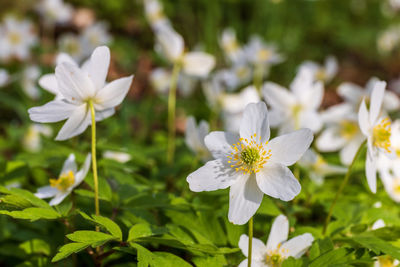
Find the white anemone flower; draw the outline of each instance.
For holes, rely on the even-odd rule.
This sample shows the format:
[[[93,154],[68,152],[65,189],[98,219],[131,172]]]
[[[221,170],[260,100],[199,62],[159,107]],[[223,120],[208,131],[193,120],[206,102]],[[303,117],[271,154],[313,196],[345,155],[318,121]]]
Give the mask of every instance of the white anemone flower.
[[[108,31],[108,25],[104,22],[98,22],[94,24],[89,26],[84,29],[80,36],[80,42],[82,43],[83,53],[85,57],[90,55],[95,48],[99,46],[106,45],[107,45],[112,41],[112,37]]]
[[[250,40],[248,44],[244,47],[245,54],[248,61],[254,65],[260,65],[269,66],[281,63],[284,59],[282,55],[278,53],[275,45],[271,44],[264,43],[264,41],[258,36],[253,36]]]
[[[318,81],[314,81],[313,74],[309,69],[303,69],[297,73],[297,74],[290,86],[290,91],[277,84],[270,82],[263,83],[263,94],[264,98],[271,108],[270,117],[270,122],[272,127],[279,127],[279,133],[285,133],[302,128],[310,128],[314,133],[319,131],[322,127],[322,118],[318,111],[321,104],[324,92],[323,82]]]
[[[377,45],[378,51],[382,54],[388,54],[392,52],[399,47],[400,41],[400,28],[398,25],[394,25],[387,29],[379,35],[377,41]]]
[[[248,86],[238,93],[224,93],[219,96],[219,101],[221,106],[224,125],[224,129],[231,132],[238,132],[240,128],[243,113],[247,105],[251,103],[258,103],[260,100],[259,94],[255,86]]]
[[[88,172],[90,166],[91,154],[89,153],[86,158],[81,170],[79,170],[78,172],[74,154],[70,154],[64,164],[60,174],[58,178],[49,180],[50,185],[38,188],[37,192],[35,195],[36,197],[44,199],[48,198],[52,198],[49,204],[52,206],[60,204],[74,189],[82,183]]]
[[[248,84],[252,79],[253,74],[252,69],[249,65],[245,64],[234,64],[230,69],[226,69],[220,70],[214,75],[217,76],[221,84],[221,85],[225,87],[227,91],[232,91],[245,84]]]
[[[220,44],[226,56],[229,60],[231,62],[235,64],[236,64],[244,60],[245,58],[244,50],[243,49],[240,45],[237,40],[235,31],[231,28],[227,28],[222,32],[220,40]]]
[[[38,40],[37,36],[34,31],[32,23],[28,20],[23,20],[21,21],[12,16],[9,16],[5,18],[3,23],[0,27],[0,58],[7,60],[12,57],[15,57],[21,60],[27,59],[30,55],[30,48],[36,44]]]
[[[41,72],[39,67],[37,66],[32,65],[25,68],[22,73],[22,78],[21,82],[23,90],[30,98],[35,100],[39,98],[40,94],[40,91],[36,84],[37,80],[39,77]]]
[[[367,105],[371,102],[370,97],[373,90],[376,82],[379,82],[379,78],[373,77],[368,80],[365,86],[365,89],[358,85],[348,82],[343,83],[338,87],[337,91],[340,96],[346,101],[344,102],[353,106],[355,112],[357,112],[363,99],[365,99]],[[400,108],[400,101],[398,97],[395,93],[386,90],[383,97],[383,101],[382,110],[386,112],[390,112],[396,110]]]
[[[156,46],[156,50],[160,51],[171,63],[176,64],[180,64],[184,73],[188,75],[197,77],[201,78],[205,78],[214,67],[215,65],[215,58],[211,55],[207,53],[198,51],[190,52],[184,52],[184,41],[181,35],[178,34],[172,27],[166,27],[156,31],[157,42]]]
[[[188,147],[204,162],[208,161],[208,160],[212,159],[211,153],[207,148],[204,142],[204,138],[209,132],[209,123],[203,120],[199,122],[198,126],[196,126],[196,122],[194,116],[187,117],[185,132],[185,142]]]
[[[324,65],[321,65],[315,62],[311,61],[306,61],[302,63],[299,67],[299,70],[303,69],[301,68],[306,68],[310,70],[313,74],[315,80],[324,82],[325,83],[329,83],[334,77],[337,74],[338,70],[338,63],[335,57],[331,56],[328,56],[325,60]]]
[[[164,27],[170,27],[170,23],[168,19],[165,15],[164,13],[162,4],[157,0],[144,0],[145,13],[146,17],[150,24],[153,30],[158,30]]]
[[[42,134],[43,136],[50,137],[53,133],[52,129],[48,126],[39,124],[31,124],[28,128],[28,129],[23,138],[23,145],[25,149],[31,152],[36,152],[40,151],[42,147],[41,136]]]
[[[57,122],[68,119],[57,135],[56,140],[65,140],[80,134],[91,124],[91,114],[88,101],[92,101],[96,114],[96,120],[100,121],[111,116],[115,113],[115,107],[119,105],[123,100],[128,92],[133,78],[133,75],[115,80],[106,85],[106,78],[108,71],[110,59],[110,52],[108,47],[103,46],[95,49],[91,57],[86,71],[68,62],[64,62],[57,66],[55,72],[58,89],[64,98],[60,100],[55,99],[42,106],[32,108],[28,110],[31,120],[43,123]]]
[[[330,175],[337,174],[342,174],[346,173],[347,169],[341,166],[330,164],[324,160],[324,159],[320,154],[316,153],[313,149],[310,149],[305,152],[303,156],[298,163],[303,167],[309,170],[309,174],[312,181],[318,185],[322,185],[325,177]]]
[[[332,152],[340,150],[339,154],[342,165],[350,165],[358,149],[364,140],[365,139],[358,125],[358,118],[351,105],[345,103],[333,106],[322,112],[321,115],[326,126],[322,131],[316,141],[316,146],[320,152]]]
[[[372,192],[376,194],[376,180],[377,158],[379,153],[391,154],[393,151],[391,147],[390,136],[391,138],[391,122],[389,117],[379,117],[381,113],[381,108],[385,91],[386,82],[380,81],[375,83],[374,89],[371,94],[370,108],[367,111],[365,100],[362,101],[358,115],[359,126],[362,132],[367,139],[368,146],[365,170],[368,184]]]
[[[169,90],[170,85],[172,76],[172,72],[171,71],[161,67],[153,69],[150,75],[150,82],[153,87],[158,93],[163,94],[167,94]],[[180,73],[178,77],[177,85],[179,94],[186,97],[192,94],[194,90],[197,83],[197,80],[194,78],[184,74],[185,73]]]
[[[251,266],[256,267],[272,267],[281,266],[282,262],[289,257],[300,258],[312,244],[314,240],[313,236],[309,233],[307,233],[300,235],[288,240],[289,228],[289,223],[287,217],[283,215],[279,215],[274,221],[271,228],[267,243],[265,245],[260,239],[254,238],[252,240],[252,259]],[[240,238],[239,243],[239,247],[244,255],[248,258],[248,236],[243,234]],[[238,267],[248,267],[248,259],[245,259],[240,263]]]
[[[103,158],[110,159],[111,159],[120,163],[124,163],[129,162],[132,158],[130,154],[123,152],[118,151],[114,151],[106,150],[103,154]]]
[[[399,260],[393,258],[387,255],[383,256],[378,256],[375,262],[374,263],[374,267],[396,267],[400,265],[400,264]],[[374,230],[382,228],[386,226],[385,222],[381,219],[377,219],[379,220],[375,221],[371,229]]]
[[[47,24],[53,25],[57,23],[65,23],[69,21],[72,17],[73,13],[73,9],[71,5],[64,3],[63,0],[41,0],[36,7],[37,12],[39,13]]]
[[[270,136],[267,107],[264,102],[248,104],[242,118],[239,134],[235,133],[218,131],[212,132],[205,137],[205,144],[215,159],[210,161],[187,177],[190,190],[195,192],[219,190],[230,187],[229,208],[228,220],[235,224],[245,224],[255,213],[261,204],[264,194],[286,201],[290,201],[300,193],[301,186],[288,167],[296,162],[310,146],[314,134],[308,129],[303,129],[269,140]]]
[[[81,39],[78,35],[70,33],[66,33],[61,36],[58,40],[58,42],[59,50],[69,55],[73,58],[74,61],[79,62],[85,58],[85,52]]]

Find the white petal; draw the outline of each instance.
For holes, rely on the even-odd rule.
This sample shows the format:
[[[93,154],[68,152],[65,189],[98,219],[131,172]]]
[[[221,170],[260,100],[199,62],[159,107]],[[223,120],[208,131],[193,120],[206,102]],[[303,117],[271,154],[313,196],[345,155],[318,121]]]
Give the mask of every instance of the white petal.
[[[95,92],[95,88],[87,73],[86,73],[77,67],[71,64],[64,62],[57,66],[55,73],[58,84],[58,89],[63,96],[68,100],[72,102],[82,102],[89,98],[94,96]]]
[[[59,53],[57,56],[56,61],[56,65],[58,65],[64,62],[66,62],[75,66],[78,67],[78,65],[74,60],[72,57],[65,53]]]
[[[295,237],[284,243],[281,247],[281,249],[287,257],[291,256],[295,258],[300,258],[312,244],[314,240],[313,236],[308,233],[306,233]]]
[[[110,117],[115,114],[115,108],[110,108],[108,109],[107,109],[99,111],[95,111],[95,116],[96,122],[101,121],[109,117]]]
[[[74,188],[78,186],[85,178],[89,170],[91,162],[91,153],[87,153],[89,154],[87,155],[84,163],[82,166],[81,170],[76,173],[75,177],[75,181],[73,187]]]
[[[366,107],[365,100],[363,100],[360,106],[358,114],[358,118],[359,126],[362,132],[365,136],[368,136],[369,134],[370,125],[369,120],[369,115]]]
[[[257,260],[262,260],[267,250],[267,248],[263,242],[259,239],[255,238],[252,238],[252,259]],[[247,235],[243,234],[240,237],[238,245],[245,257],[248,257],[248,245],[249,239]]]
[[[182,55],[184,51],[184,42],[182,36],[181,36],[170,27],[164,27],[157,31],[156,32],[157,42],[162,52],[170,61],[174,62],[179,59]]]
[[[311,130],[315,133],[319,131],[322,128],[323,124],[322,118],[318,112],[314,110],[308,110],[304,112],[301,112],[299,115],[299,124],[301,128],[307,128]]]
[[[197,134],[195,118],[193,116],[189,116],[186,121],[185,134],[185,142],[188,147],[194,152],[196,152],[198,147],[200,146],[200,144],[198,138],[198,134]]]
[[[339,155],[340,155],[340,159],[343,165],[350,165],[354,157],[357,152],[358,148],[359,148],[363,141],[363,139],[355,139],[355,140],[350,142],[344,146]]]
[[[230,188],[229,211],[228,218],[231,223],[241,225],[247,223],[250,218],[255,214],[261,203],[263,196],[263,194],[258,187],[254,175],[249,176],[243,176],[236,180],[236,181]]]
[[[375,83],[374,88],[371,94],[370,109],[369,117],[369,121],[371,125],[374,125],[381,111],[381,108],[385,92],[386,82],[380,81]]]
[[[278,245],[282,243],[287,240],[289,231],[289,222],[286,216],[282,215],[279,215],[274,221],[271,228],[267,243],[267,250],[272,250],[272,251],[278,248]]]
[[[326,74],[328,81],[332,79],[336,74],[338,70],[338,63],[335,57],[331,56],[330,56],[326,58],[325,66]]]
[[[93,52],[91,56],[90,61],[88,68],[88,74],[94,85],[96,90],[99,90],[103,88],[105,83],[108,72],[110,60],[110,51],[108,47],[106,46],[101,46],[96,48]]]
[[[314,82],[316,83],[310,85],[311,87],[307,90],[303,91],[300,99],[299,99],[303,104],[307,106],[307,108],[313,110],[317,110],[320,106],[322,102],[324,93],[324,89],[323,84],[322,82]]]
[[[267,162],[267,163],[262,170],[256,174],[256,178],[258,186],[262,192],[272,197],[280,199],[284,201],[289,201],[299,194],[301,190],[301,185],[289,169],[285,166],[278,163],[272,163]]]
[[[245,175],[240,172],[236,172],[235,169],[225,165],[220,159],[216,159],[218,160],[209,161],[203,166],[194,172],[189,175],[186,180],[189,184],[190,190],[195,192],[208,191],[212,191],[229,187],[242,177],[248,177],[248,175]]]
[[[42,199],[47,198],[49,198],[54,196],[60,191],[56,188],[51,186],[45,186],[37,189],[37,193],[35,193],[35,196]]]
[[[268,119],[268,113],[266,105],[263,101],[258,103],[251,103],[247,105],[244,111],[240,126],[240,137],[246,139],[251,140],[252,138],[258,142],[259,144],[264,143],[269,140],[270,135],[270,131]],[[254,137],[255,133],[257,135]]]
[[[191,52],[186,54],[185,55],[183,61],[183,69],[186,74],[195,76],[204,77],[208,75],[210,71],[214,68],[215,64],[215,60],[213,56],[209,54],[202,52]]]
[[[234,151],[232,148],[232,144],[239,142],[239,136],[236,134],[228,132],[216,131],[210,133],[204,138],[205,144],[206,146],[213,156],[213,157],[217,159],[221,159],[225,162],[229,160],[227,157]]]
[[[268,82],[263,85],[262,93],[263,91],[263,96],[265,100],[269,105],[275,109],[281,110],[285,110],[288,107],[293,105],[296,101],[291,93],[291,92],[279,85],[271,82]]]
[[[71,192],[69,191],[65,191],[67,192],[59,192],[49,203],[50,206],[54,206],[60,204]]]
[[[343,147],[346,143],[346,139],[341,136],[337,127],[329,127],[324,130],[320,135],[316,141],[316,145],[318,149],[319,150],[323,152],[329,152],[336,151]]]
[[[382,107],[384,110],[391,111],[398,109],[399,109],[400,105],[400,101],[397,95],[394,93],[390,91],[386,91],[384,95],[383,101],[383,105]]]
[[[67,159],[64,163],[60,174],[65,174],[71,171],[75,174],[77,170],[77,166],[75,160],[75,155],[71,153]]]
[[[55,95],[59,94],[57,80],[56,81],[56,76],[53,74],[46,74],[41,77],[38,82],[40,86],[46,90],[47,91]]]
[[[105,109],[112,108],[118,105],[122,102],[129,90],[133,79],[133,75],[118,79],[108,84],[97,93],[95,97],[95,105],[96,109]]]
[[[49,102],[42,106],[30,108],[28,111],[31,120],[37,122],[45,123],[50,122],[56,122],[67,119],[74,111],[78,106],[61,100],[55,100]]]
[[[345,82],[340,85],[337,90],[338,94],[347,101],[352,103],[357,105],[362,98],[364,94],[364,89],[357,85],[352,83]]]
[[[266,149],[271,151],[271,156],[269,161],[282,164],[288,166],[293,164],[301,158],[301,157],[309,147],[313,139],[313,133],[308,129],[301,129],[291,133],[279,136],[271,140],[267,145]]]
[[[56,138],[57,141],[65,140],[80,134],[85,131],[85,130],[90,123],[90,117],[91,115],[87,108],[87,104],[83,104],[78,107],[75,110],[63,126],[59,132]]]
[[[367,180],[369,187],[372,192],[372,193],[376,193],[376,168],[375,163],[370,155],[371,154],[367,152],[366,163],[365,167],[366,169],[366,174]]]

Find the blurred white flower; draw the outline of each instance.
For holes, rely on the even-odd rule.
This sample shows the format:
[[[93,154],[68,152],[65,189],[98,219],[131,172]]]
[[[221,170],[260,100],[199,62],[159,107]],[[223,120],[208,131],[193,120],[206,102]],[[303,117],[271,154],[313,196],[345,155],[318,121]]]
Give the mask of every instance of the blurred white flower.
[[[38,12],[42,17],[46,24],[53,25],[57,23],[65,23],[69,21],[72,17],[73,13],[73,9],[71,5],[63,2],[63,0],[42,0],[37,4],[36,9]]]
[[[28,151],[32,152],[36,152],[40,151],[42,147],[41,138],[40,136],[43,135],[47,137],[50,137],[53,133],[52,129],[48,126],[37,124],[31,124],[28,128],[28,129],[23,138],[23,147]]]
[[[161,67],[153,69],[150,75],[150,80],[151,84],[156,91],[161,94],[167,94],[169,90],[170,85],[172,76],[172,72],[171,71]],[[194,78],[184,74],[185,73],[180,73],[178,79],[178,83],[177,85],[179,94],[185,97],[191,95],[194,90],[197,83],[197,80]]]
[[[375,77],[371,77],[365,85],[365,89],[360,86],[353,83],[347,82],[343,83],[338,87],[337,92],[344,100],[344,101],[352,106],[355,112],[357,112],[363,99],[365,99],[367,106],[370,102],[370,97],[375,84],[379,79]],[[400,101],[398,97],[395,93],[386,90],[383,97],[383,102],[382,109],[384,112],[388,112],[396,110],[400,108]]]
[[[37,44],[37,37],[34,31],[32,23],[28,20],[19,20],[12,16],[7,16],[4,21],[0,26],[0,59],[7,60],[13,57],[23,60],[27,59],[30,55],[30,51],[31,47]]]
[[[252,259],[251,266],[258,267],[272,267],[281,266],[282,262],[289,257],[300,258],[312,244],[314,240],[313,236],[309,233],[305,233],[288,240],[289,228],[289,223],[287,217],[283,215],[279,215],[274,221],[271,228],[267,243],[265,245],[260,239],[254,238],[252,240]],[[248,245],[249,237],[244,234],[240,236],[239,247],[244,255],[248,258]],[[245,259],[240,263],[238,267],[248,267],[248,259]]]
[[[383,255],[385,256],[378,256],[376,261],[374,263],[374,267],[394,267],[399,266],[400,263],[399,260],[394,259],[391,257],[387,255]],[[381,219],[377,219],[379,220],[375,221],[371,229],[374,230],[382,228],[386,226],[385,222]]]
[[[104,45],[108,45],[112,40],[112,38],[109,32],[108,31],[108,27],[106,23],[104,22],[98,22],[94,24],[89,26],[84,29],[80,36],[80,40],[82,44],[84,57],[85,57],[89,56],[96,47]]]
[[[2,87],[6,85],[10,82],[10,76],[7,70],[5,69],[0,69],[0,87]]]
[[[52,206],[60,204],[75,188],[81,184],[86,176],[90,166],[91,154],[89,153],[86,158],[81,170],[79,170],[78,172],[74,154],[70,154],[64,164],[60,174],[58,178],[49,180],[50,185],[38,188],[37,193],[34,195],[43,199],[48,198],[52,198],[49,204]]]
[[[302,68],[306,68],[310,70],[313,74],[315,80],[317,81],[321,81],[325,83],[329,83],[334,77],[337,74],[338,70],[338,63],[335,57],[331,56],[328,56],[325,60],[325,61],[324,65],[321,65],[315,62],[311,61],[306,61],[302,63],[299,67],[300,72]]]
[[[321,115],[326,126],[319,136],[316,141],[316,145],[319,151],[324,152],[331,152],[340,150],[339,156],[343,165],[350,165],[358,149],[364,140],[365,139],[358,125],[358,118],[351,105],[347,104],[339,104],[329,108],[321,113]]]
[[[223,30],[220,40],[220,44],[225,54],[225,55],[230,62],[235,64],[239,63],[243,63],[243,60],[245,60],[245,56],[243,48],[240,45],[237,40],[235,31],[231,28],[228,28]]]
[[[61,36],[58,40],[59,50],[69,55],[75,60],[73,61],[80,62],[86,57],[85,52],[81,39],[78,35],[70,33],[66,33]]]
[[[277,137],[269,141],[270,135],[267,107],[263,102],[247,104],[243,115],[239,133],[224,132],[220,131],[212,132],[205,137],[205,144],[215,159],[210,161],[187,177],[190,190],[196,192],[217,190],[230,187],[229,209],[228,220],[235,224],[244,224],[255,214],[261,203],[264,193],[272,197],[287,201],[291,200],[301,191],[301,186],[288,167],[296,162],[310,146],[314,134],[308,129],[303,129]]]
[[[252,77],[253,74],[252,69],[249,65],[245,64],[237,64],[233,66],[229,69],[218,70],[215,74],[216,77],[217,75],[220,82],[222,84],[220,85],[225,87],[227,91],[232,91],[236,89],[242,85],[247,84],[251,81]]]
[[[318,185],[322,185],[325,177],[334,174],[342,174],[346,173],[347,169],[341,166],[334,165],[330,164],[324,160],[322,156],[316,153],[313,149],[310,149],[305,152],[303,156],[298,163],[309,171],[310,179]]]
[[[89,101],[92,101],[96,114],[96,121],[100,121],[111,116],[115,113],[115,107],[121,103],[127,94],[131,84],[134,75],[118,79],[106,84],[106,78],[108,71],[110,60],[110,52],[108,47],[103,46],[95,49],[91,57],[86,71],[81,69],[75,65],[67,62],[63,62],[56,67],[55,75],[56,75],[58,89],[64,98],[60,100],[56,99],[40,107],[35,107],[28,110],[31,120],[43,123],[56,122],[68,119],[57,135],[56,140],[65,140],[80,134],[91,124],[91,115]]]
[[[187,117],[185,132],[185,142],[188,147],[204,162],[208,161],[208,160],[212,159],[212,156],[205,144],[204,141],[205,136],[209,133],[209,126],[208,122],[204,121],[205,120],[200,121],[198,126],[196,126],[196,122],[194,116]]]
[[[37,66],[32,65],[32,66],[25,67],[25,68],[22,73],[22,78],[21,83],[23,90],[30,98],[35,100],[39,98],[40,94],[40,92],[37,86],[37,80],[39,77],[41,73],[40,68]]]
[[[388,54],[390,53],[399,46],[400,42],[400,27],[396,25],[397,26],[391,26],[391,27],[387,29],[378,36],[377,43],[377,47],[379,52],[383,54]]]
[[[271,108],[270,117],[270,122],[272,127],[279,127],[279,133],[285,133],[302,128],[310,128],[314,133],[319,131],[322,127],[322,119],[318,111],[321,104],[324,92],[323,82],[318,81],[314,81],[313,74],[309,69],[303,69],[297,73],[297,74],[290,86],[290,90],[287,90],[279,85],[271,82],[265,82],[262,89],[264,98]]]
[[[248,43],[245,45],[244,50],[247,60],[254,65],[260,65],[269,66],[274,65],[280,63],[284,60],[283,56],[276,51],[277,49],[275,45],[271,44],[264,43],[264,42],[261,38],[257,36],[253,36]]]
[[[114,151],[106,150],[108,151],[104,151],[103,156],[103,158],[110,159],[114,160],[120,163],[125,163],[131,160],[131,158],[132,158],[130,154],[124,152]]]
[[[174,64],[181,64],[182,69],[185,74],[201,78],[205,78],[214,67],[215,65],[215,60],[213,56],[207,53],[198,51],[190,52],[184,52],[184,41],[182,37],[175,30],[170,27],[166,27],[156,31],[157,42],[156,46],[156,50],[160,52],[169,61]]]
[[[170,23],[168,19],[165,15],[164,13],[162,4],[157,0],[144,0],[145,13],[146,17],[150,24],[153,30],[159,30],[164,27],[170,27]]]
[[[257,103],[261,100],[257,89],[253,86],[248,86],[238,93],[222,93],[219,97],[219,102],[222,110],[222,114],[224,125],[224,130],[232,132],[238,132],[240,128],[243,113],[247,105],[251,103]]]
[[[368,184],[372,192],[376,194],[376,180],[377,158],[379,153],[390,154],[394,152],[391,146],[390,138],[391,136],[391,122],[389,117],[379,117],[381,113],[381,108],[385,92],[386,82],[381,81],[377,81],[371,94],[370,106],[368,111],[366,105],[365,100],[362,101],[358,115],[359,126],[363,134],[367,139],[368,148],[367,153],[365,170]]]

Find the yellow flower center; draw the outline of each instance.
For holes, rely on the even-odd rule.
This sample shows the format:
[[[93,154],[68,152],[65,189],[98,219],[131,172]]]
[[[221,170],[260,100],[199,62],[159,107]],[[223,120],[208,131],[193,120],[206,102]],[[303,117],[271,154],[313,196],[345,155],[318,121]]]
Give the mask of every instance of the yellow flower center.
[[[258,51],[258,56],[259,60],[264,61],[268,60],[271,56],[272,54],[270,50],[266,49],[262,49]]]
[[[381,267],[392,267],[396,266],[394,264],[394,260],[389,256],[381,256],[377,258],[379,259],[378,260]]]
[[[163,19],[164,17],[164,15],[162,11],[160,10],[158,10],[154,12],[148,14],[148,17],[151,23],[156,23],[158,21]]]
[[[238,143],[232,145],[233,152],[228,155],[228,163],[231,164],[230,167],[235,169],[235,171],[241,171],[248,174],[252,173],[256,173],[260,171],[264,165],[271,156],[270,150],[265,150],[264,145],[260,144],[260,137],[257,141],[256,134],[253,134],[249,140],[245,138],[240,138]],[[265,146],[266,144],[269,142],[265,142]]]
[[[393,185],[393,191],[396,195],[400,195],[400,178],[398,178],[394,180]]]
[[[327,77],[326,72],[324,68],[320,68],[317,72],[316,71],[315,78],[320,81],[325,81]]]
[[[294,118],[295,124],[295,129],[299,129],[300,127],[300,114],[303,109],[303,106],[300,104],[296,104],[291,107],[292,118]]]
[[[391,123],[389,119],[390,118],[385,118],[380,121],[380,123],[376,125],[373,129],[373,145],[380,148],[384,149],[387,152],[391,152],[391,147],[390,149],[391,144],[390,140],[391,134]]]
[[[268,266],[275,267],[280,267],[282,263],[285,258],[283,254],[282,256],[282,253],[286,253],[289,251],[286,249],[281,249],[281,244],[279,244],[277,248],[274,250],[270,250],[265,254],[265,258],[264,261]]]
[[[17,45],[17,44],[21,43],[22,39],[22,37],[19,33],[13,32],[9,34],[9,37],[10,41],[13,45]]]
[[[340,135],[346,139],[351,139],[357,134],[358,130],[358,126],[354,121],[346,120],[345,120],[340,122]]]
[[[66,172],[68,173],[62,173],[59,177],[58,179],[50,179],[50,184],[51,186],[56,188],[61,191],[66,191],[73,185],[75,181],[75,177],[73,172],[71,171]]]
[[[225,45],[225,49],[227,52],[228,53],[232,53],[238,51],[239,47],[239,44],[234,40],[231,41],[226,43]]]

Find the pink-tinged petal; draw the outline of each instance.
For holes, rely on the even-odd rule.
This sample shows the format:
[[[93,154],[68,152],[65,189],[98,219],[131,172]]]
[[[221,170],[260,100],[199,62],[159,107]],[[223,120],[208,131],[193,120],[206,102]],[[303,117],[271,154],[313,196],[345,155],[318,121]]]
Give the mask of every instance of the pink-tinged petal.
[[[291,172],[288,167],[285,166],[278,163],[267,163],[262,170],[256,174],[256,178],[258,186],[262,192],[272,197],[280,199],[284,201],[289,201],[299,194],[301,190],[301,185]]]
[[[380,81],[375,83],[374,88],[371,94],[370,106],[369,119],[370,125],[374,125],[381,111],[381,108],[385,92],[386,82]]]
[[[28,111],[31,120],[37,122],[44,123],[48,123],[61,121],[66,119],[71,116],[71,115],[78,106],[61,100],[55,100],[49,102],[42,106],[30,108]]]
[[[254,238],[252,240],[252,256],[253,260],[263,260],[264,258],[265,253],[267,252],[267,248],[263,242],[260,239]],[[243,234],[240,236],[239,243],[239,247],[244,255],[244,256],[248,257],[248,245],[249,239],[247,235]]]
[[[108,47],[106,46],[101,46],[96,48],[93,52],[91,56],[90,61],[88,68],[88,74],[93,83],[95,87],[96,91],[102,89],[104,86],[108,72],[110,60],[110,51]]]
[[[266,104],[263,101],[258,103],[251,103],[247,105],[244,111],[240,126],[240,137],[245,139],[252,140],[250,139],[256,140],[259,144],[264,143],[269,140],[270,135],[270,131],[268,119],[268,113]]]
[[[186,180],[189,184],[190,190],[195,192],[208,191],[212,191],[229,187],[242,177],[248,177],[248,175],[238,172],[233,168],[226,166],[221,159],[216,159],[218,160],[209,161],[203,166],[194,172],[189,175]]]
[[[270,162],[283,164],[284,165],[289,166],[293,164],[301,158],[301,157],[309,147],[313,139],[313,133],[308,129],[302,129],[286,134],[277,137],[271,140],[266,146],[266,150],[270,150],[271,156],[269,160]]]
[[[363,100],[360,106],[358,114],[358,120],[361,131],[365,136],[368,136],[369,134],[370,126],[371,128],[369,121],[369,115],[368,111],[366,107],[365,100]]]
[[[290,257],[291,256],[295,258],[300,258],[307,250],[311,246],[314,239],[312,235],[308,233],[306,233],[295,237],[284,243],[281,247],[281,249],[286,257]]]
[[[228,218],[231,223],[241,225],[247,223],[250,218],[255,214],[261,203],[263,196],[262,191],[258,188],[256,180],[254,175],[246,176],[242,175],[230,188],[230,192],[229,209]]]
[[[282,215],[279,215],[274,221],[271,228],[266,247],[267,247],[267,250],[272,250],[272,251],[278,248],[278,245],[282,243],[287,240],[289,231],[289,222],[286,216]]]
[[[209,151],[210,151],[214,158],[218,159],[222,159],[226,164],[230,159],[228,158],[234,151],[231,144],[235,144],[239,142],[239,136],[236,134],[228,132],[216,131],[213,132],[209,133],[204,139],[205,144]]]
[[[97,93],[95,97],[95,106],[96,110],[100,110],[112,108],[120,104],[123,100],[127,94],[130,88],[133,79],[133,75],[118,79],[108,84]]]
[[[87,107],[87,104],[82,104],[81,106],[77,107],[63,126],[59,132],[56,138],[57,141],[65,140],[78,135],[85,131],[85,130],[90,123],[91,115]]]
[[[63,96],[69,101],[77,103],[80,103],[85,101],[89,98],[94,96],[95,92],[95,88],[92,82],[87,73],[83,71],[77,67],[69,63],[64,62],[57,66],[55,73],[58,84],[58,89]]]

